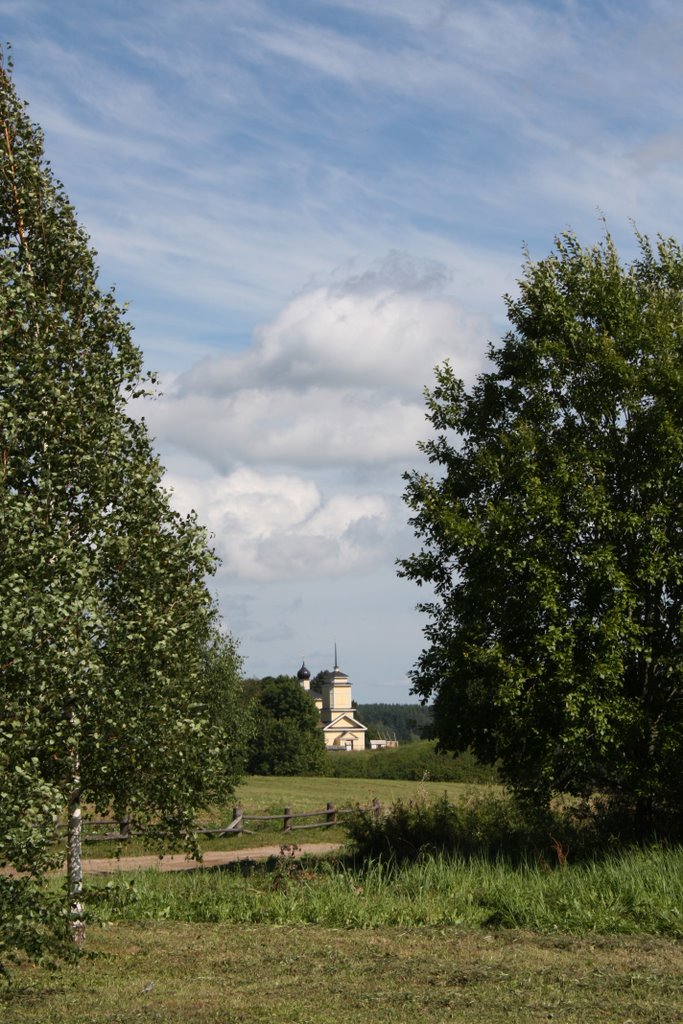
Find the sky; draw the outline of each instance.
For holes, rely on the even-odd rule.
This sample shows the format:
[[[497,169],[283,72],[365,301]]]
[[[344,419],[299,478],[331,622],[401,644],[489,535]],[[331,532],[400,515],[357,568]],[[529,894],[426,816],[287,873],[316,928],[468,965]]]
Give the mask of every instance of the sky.
[[[414,606],[428,595],[396,575],[396,560],[418,549],[402,499],[404,472],[426,469],[416,442],[428,436],[423,390],[446,357],[469,385],[487,367],[487,347],[506,331],[504,293],[514,294],[527,246],[532,260],[548,254],[558,233],[570,228],[586,246],[600,239],[606,223],[625,260],[635,254],[633,226],[645,234],[683,236],[683,8],[667,0],[140,0],[0,0],[0,38],[12,44],[17,89],[44,130],[46,154],[98,252],[102,288],[116,287],[149,368],[159,373],[161,394],[142,408],[179,510],[196,509],[223,561],[210,584],[251,676],[296,672],[304,657],[312,672],[332,667],[335,643],[358,702],[412,700],[408,675],[422,648],[425,619]]]

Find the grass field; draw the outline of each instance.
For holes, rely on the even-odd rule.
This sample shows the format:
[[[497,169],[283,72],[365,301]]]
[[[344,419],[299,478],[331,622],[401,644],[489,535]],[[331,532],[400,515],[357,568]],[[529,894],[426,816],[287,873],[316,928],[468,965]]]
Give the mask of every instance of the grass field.
[[[437,1024],[512,1024],[549,1021],[570,1024],[678,1024],[683,1018],[683,950],[679,944],[651,937],[541,936],[523,932],[385,928],[368,931],[298,927],[202,925],[157,922],[116,926],[93,932],[92,947],[97,956],[53,975],[32,967],[17,973],[14,992],[0,1007],[4,1024],[280,1024],[366,1024],[388,1018],[397,1024],[427,1021]]]
[[[474,784],[359,778],[297,777],[273,777],[251,776],[238,788],[238,802],[246,809],[255,810],[273,807],[280,813],[285,805],[291,806],[293,810],[308,810],[324,808],[327,801],[335,802],[341,808],[369,804],[376,797],[385,804],[400,798],[406,800],[418,794],[427,797],[439,797],[445,792],[452,801],[466,795],[480,792],[491,787]]]
[[[423,782],[396,780],[352,778],[250,776],[242,783],[235,796],[222,807],[216,807],[202,816],[202,822],[208,826],[229,824],[233,804],[239,804],[248,812],[259,814],[282,814],[286,805],[296,812],[324,810],[327,802],[333,802],[340,808],[369,805],[377,797],[384,805],[400,798],[408,801],[415,796],[432,797],[446,793],[452,801],[465,795],[488,791],[492,787],[473,784]],[[201,849],[239,849],[292,841],[283,832],[282,823],[246,823],[252,834],[243,834],[223,839],[208,837],[202,839]],[[343,842],[347,835],[341,826],[322,829],[306,829],[293,834],[299,842],[312,841]],[[116,843],[98,842],[84,845],[84,858],[115,856],[119,848]],[[121,853],[135,855],[147,851],[142,841],[134,839],[120,846]],[[305,820],[293,824],[306,824]]]
[[[431,857],[400,865],[356,864],[347,857],[298,863],[286,856],[261,865],[247,864],[171,875],[152,871],[95,880],[87,902],[92,914],[85,959],[53,972],[25,964],[14,971],[12,988],[0,993],[0,1019],[5,1024],[181,1024],[237,1024],[245,1021],[296,1024],[363,1024],[390,1016],[396,1024],[418,1021],[487,1024],[552,1021],[567,1024],[674,1024],[683,1020],[683,849],[633,850],[553,870],[548,864]],[[452,800],[478,787],[356,779],[251,779],[242,786],[236,800],[253,812],[322,809],[328,800],[340,806],[448,793]],[[270,830],[228,841],[232,845],[285,839],[282,832]],[[332,838],[327,830],[289,834],[287,842]],[[224,808],[211,813],[223,822]]]

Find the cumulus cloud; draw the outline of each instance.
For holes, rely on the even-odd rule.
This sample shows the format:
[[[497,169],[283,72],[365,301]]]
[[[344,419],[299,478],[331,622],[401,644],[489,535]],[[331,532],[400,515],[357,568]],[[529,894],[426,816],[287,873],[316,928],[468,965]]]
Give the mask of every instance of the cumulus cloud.
[[[427,261],[419,261],[394,253],[367,272],[350,276],[346,281],[310,290],[294,298],[271,323],[257,330],[253,344],[246,352],[200,362],[178,380],[174,395],[225,395],[245,388],[302,389],[319,387],[376,389],[396,395],[417,397],[423,384],[430,380],[433,367],[449,355],[457,361],[464,376],[470,378],[480,362],[483,319],[466,315],[453,300],[428,293],[447,279],[445,268]]]
[[[209,396],[198,394],[183,395],[152,408],[152,431],[162,439],[165,447],[171,444],[209,462],[217,472],[226,473],[240,463],[322,469],[356,466],[380,467],[405,460],[414,450],[416,440],[425,433],[424,414],[420,406],[370,390],[360,392],[314,387],[304,393],[294,388],[263,387],[240,390],[232,394]]]
[[[437,293],[449,279],[444,267],[432,261],[414,261],[404,254],[394,253],[364,272],[307,291],[292,299],[273,321],[259,329],[249,350],[199,362],[169,385],[168,394],[148,413],[152,429],[161,441],[205,459],[218,472],[227,473],[244,463],[322,469],[338,467],[403,465],[414,455],[415,441],[425,434],[422,388],[432,382],[433,368],[448,357],[469,382],[481,365],[485,320],[464,314],[453,300]]]
[[[198,363],[182,375],[165,383],[165,396],[145,410],[151,430],[165,451],[172,451],[176,471],[169,476],[175,503],[184,512],[194,507],[215,536],[224,574],[255,582],[337,576],[368,567],[382,558],[392,563],[405,514],[400,508],[401,472],[417,462],[416,442],[427,432],[422,387],[432,381],[434,366],[448,357],[469,382],[480,367],[486,325],[482,318],[467,316],[444,291],[450,277],[443,264],[393,252],[364,270],[349,264],[333,273],[327,285],[317,282],[291,300],[272,321],[256,331],[250,348]]]
[[[202,519],[215,535],[217,550],[223,561],[222,570],[230,576],[259,581],[267,581],[340,575],[372,564],[384,551],[392,525],[390,502],[381,495],[338,493],[326,499],[313,481],[285,474],[264,475],[245,467],[225,476],[202,479],[170,475],[174,504],[181,511],[200,510]]]

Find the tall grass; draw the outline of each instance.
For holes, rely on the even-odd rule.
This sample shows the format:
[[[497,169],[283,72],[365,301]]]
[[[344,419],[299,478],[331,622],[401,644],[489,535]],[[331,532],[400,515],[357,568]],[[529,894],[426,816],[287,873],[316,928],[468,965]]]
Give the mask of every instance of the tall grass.
[[[94,915],[97,920],[140,921],[166,919],[191,922],[229,921],[235,924],[313,924],[338,928],[372,928],[384,925],[526,928],[544,932],[648,933],[683,938],[683,850],[655,849],[632,850],[594,862],[554,869],[524,862],[516,866],[502,860],[449,858],[440,854],[408,863],[374,861],[358,866],[343,861],[300,864],[284,856],[262,866],[252,865],[170,875],[152,871],[99,884]]]

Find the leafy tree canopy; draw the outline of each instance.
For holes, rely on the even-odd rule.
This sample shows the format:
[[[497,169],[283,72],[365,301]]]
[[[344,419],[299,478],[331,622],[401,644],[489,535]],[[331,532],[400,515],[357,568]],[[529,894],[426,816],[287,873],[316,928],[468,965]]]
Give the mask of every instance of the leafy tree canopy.
[[[527,257],[517,297],[505,298],[511,330],[489,354],[493,365],[468,392],[448,362],[436,370],[436,386],[426,393],[428,416],[436,435],[421,444],[436,473],[409,473],[405,496],[422,549],[400,563],[400,574],[433,587],[434,599],[425,602],[427,644],[413,672],[415,693],[434,700],[435,730],[444,747],[461,752],[471,746],[484,763],[498,762],[503,777],[526,796],[545,801],[555,791],[585,794],[597,790],[632,800],[639,830],[651,829],[656,809],[680,809],[683,798],[683,387],[683,251],[673,239],[636,237],[640,252],[631,264],[623,264],[609,235],[593,248],[583,248],[572,233],[560,235],[551,255],[537,263]]]
[[[275,678],[267,677],[259,683],[252,709],[255,725],[255,732],[251,742],[248,769],[252,774],[281,775],[320,774],[323,766],[324,742],[317,709],[311,697],[293,677],[280,676]]]
[[[215,559],[194,516],[182,517],[173,510],[144,424],[129,417],[126,402],[150,389],[130,327],[112,293],[99,290],[94,255],[61,186],[44,160],[41,135],[16,95],[7,62],[0,56],[0,689],[0,818],[0,862],[30,870],[38,888],[2,881],[0,896],[17,910],[23,892],[26,912],[46,895],[39,888],[53,831],[54,810],[68,808],[68,853],[72,916],[80,917],[80,805],[132,814],[135,822],[153,827],[159,837],[191,839],[196,809],[225,792],[236,782],[243,743],[238,709],[231,697],[240,664],[230,640],[219,635],[206,580]],[[41,927],[24,930],[24,948],[35,951]],[[0,946],[19,943],[19,932],[3,933],[0,926]]]

